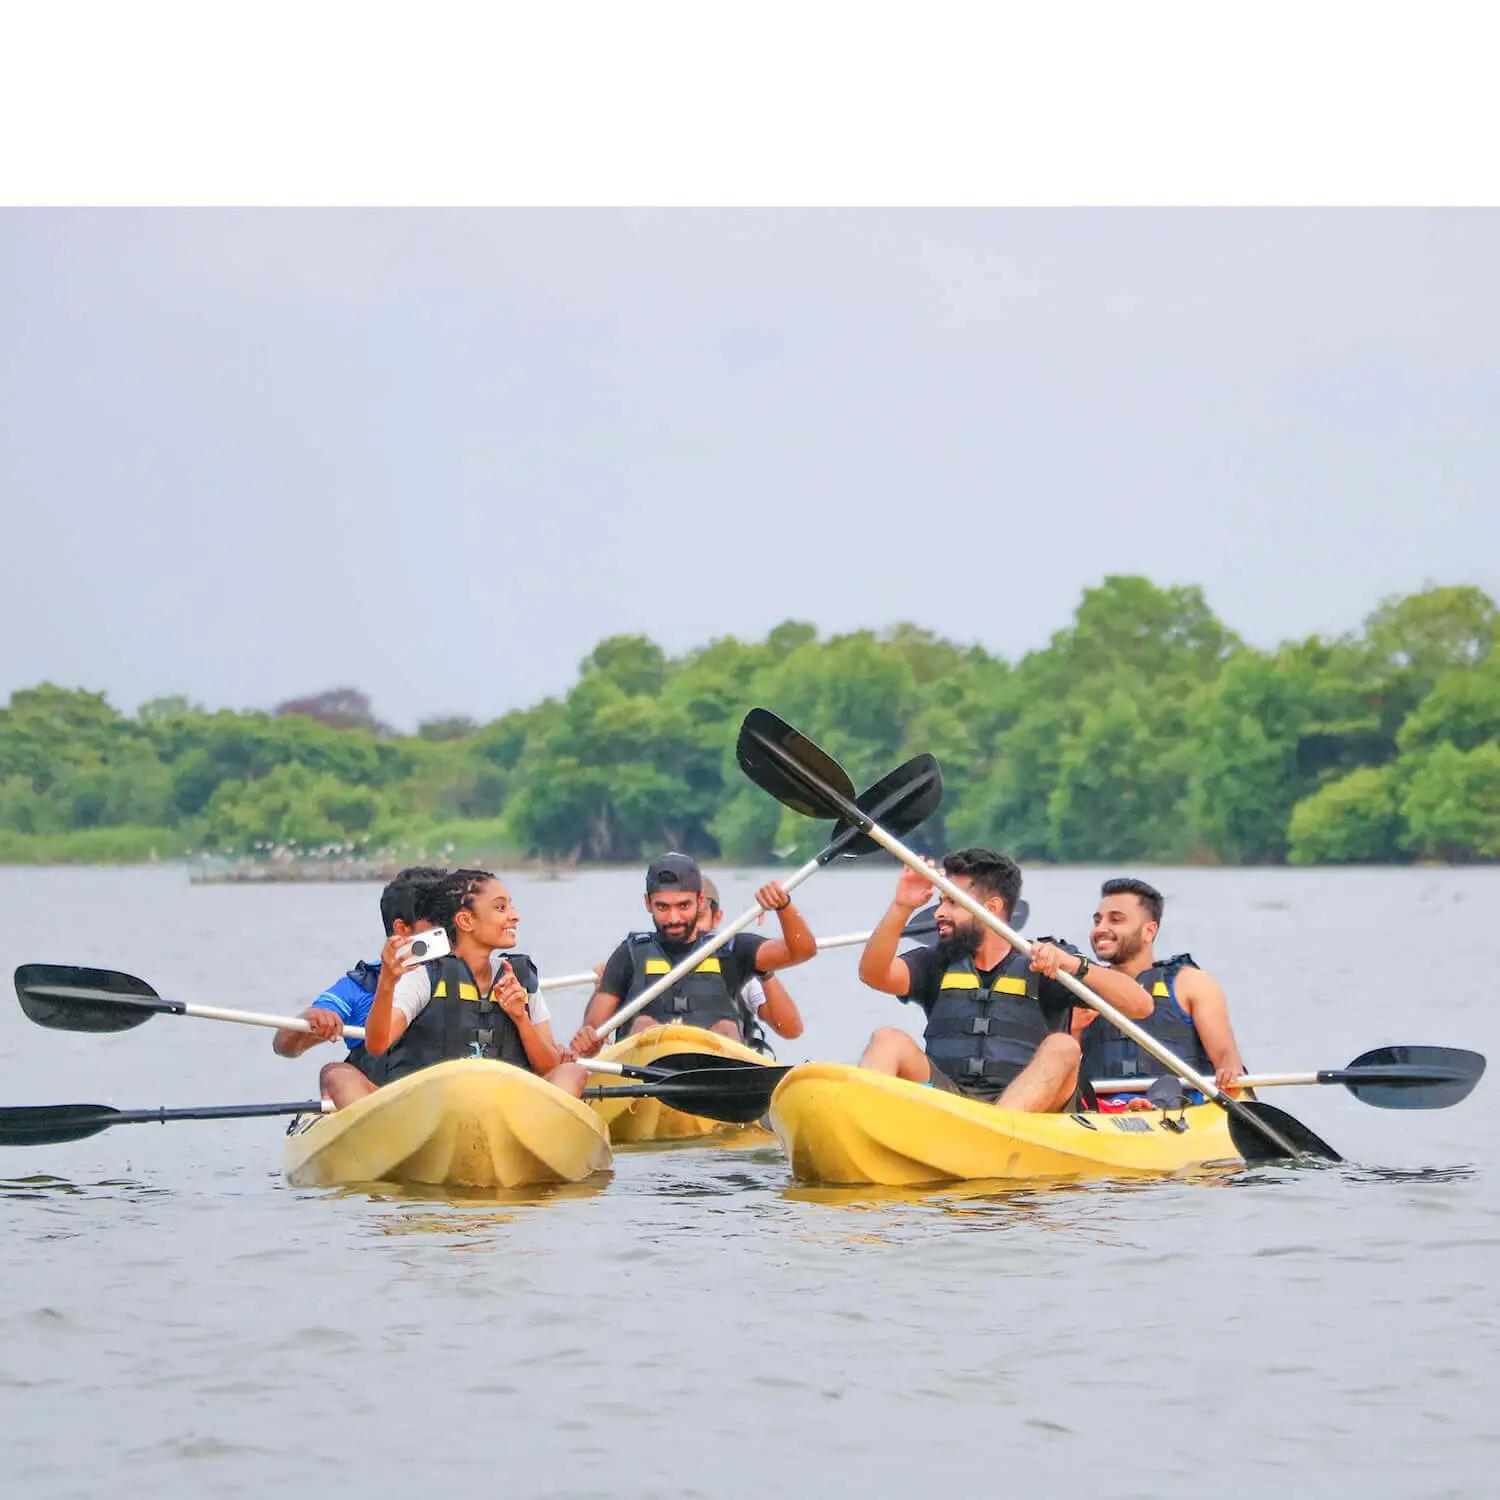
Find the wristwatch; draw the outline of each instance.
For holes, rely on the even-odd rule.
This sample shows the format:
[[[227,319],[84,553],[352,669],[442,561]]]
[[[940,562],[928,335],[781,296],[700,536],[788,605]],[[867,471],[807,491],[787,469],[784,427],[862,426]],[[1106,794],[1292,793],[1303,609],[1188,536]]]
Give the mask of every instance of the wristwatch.
[[[1082,981],[1090,970],[1091,965],[1087,959],[1079,954],[1079,966],[1074,977],[1079,980]]]

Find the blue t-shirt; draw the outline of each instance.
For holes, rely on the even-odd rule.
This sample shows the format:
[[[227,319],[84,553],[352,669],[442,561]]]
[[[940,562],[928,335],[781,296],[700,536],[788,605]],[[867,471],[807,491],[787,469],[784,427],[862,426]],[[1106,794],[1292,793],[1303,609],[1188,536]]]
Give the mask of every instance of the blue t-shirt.
[[[364,1026],[370,1010],[381,972],[381,964],[361,961],[354,968],[336,981],[320,994],[310,1007],[329,1010],[338,1015],[345,1026]],[[363,1043],[345,1037],[346,1045],[350,1051]]]

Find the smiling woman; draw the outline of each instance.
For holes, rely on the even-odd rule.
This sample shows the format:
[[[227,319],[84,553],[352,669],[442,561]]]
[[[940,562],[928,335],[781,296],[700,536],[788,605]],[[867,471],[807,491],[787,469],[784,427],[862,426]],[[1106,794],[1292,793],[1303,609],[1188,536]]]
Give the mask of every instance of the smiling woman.
[[[565,1062],[553,1037],[535,966],[526,955],[512,952],[520,919],[505,885],[489,871],[455,870],[425,890],[419,915],[446,929],[453,952],[425,963],[413,962],[395,938],[382,956],[381,978],[366,1024],[366,1045],[371,1054],[388,1056],[387,1082],[437,1063],[467,1057],[492,1058],[541,1075],[573,1095],[580,1095],[587,1077],[582,1068]]]

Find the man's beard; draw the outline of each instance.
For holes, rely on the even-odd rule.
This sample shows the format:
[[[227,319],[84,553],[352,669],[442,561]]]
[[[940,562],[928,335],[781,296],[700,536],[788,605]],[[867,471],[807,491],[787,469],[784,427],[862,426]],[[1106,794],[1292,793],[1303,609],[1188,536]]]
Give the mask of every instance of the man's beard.
[[[945,938],[940,938],[936,946],[936,952],[939,963],[946,966],[957,960],[973,959],[982,941],[982,931],[977,921],[965,924],[956,924],[951,934]]]
[[[1141,951],[1144,945],[1144,940],[1140,931],[1129,935],[1117,934],[1115,952],[1108,962],[1112,967],[1119,967],[1133,960]]]
[[[656,932],[659,941],[676,946],[682,946],[693,942],[695,935],[695,924],[687,921],[677,932],[670,932],[659,922],[655,922]]]

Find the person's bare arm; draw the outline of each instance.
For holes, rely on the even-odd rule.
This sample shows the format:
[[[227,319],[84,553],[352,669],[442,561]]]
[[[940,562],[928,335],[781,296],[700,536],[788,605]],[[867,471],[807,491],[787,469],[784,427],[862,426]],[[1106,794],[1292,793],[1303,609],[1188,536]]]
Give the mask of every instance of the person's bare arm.
[[[817,953],[816,940],[806,922],[781,884],[773,881],[756,891],[756,900],[763,910],[776,912],[783,936],[767,939],[758,947],[755,958],[756,967],[763,972],[787,968],[810,959]]]
[[[1221,986],[1209,975],[1200,969],[1184,968],[1178,970],[1174,984],[1178,1002],[1192,1020],[1205,1049],[1215,1068],[1215,1082],[1221,1088],[1229,1086],[1246,1071],[1228,1015],[1227,1000]]]
[[[534,1022],[530,1016],[528,992],[506,963],[493,988],[493,996],[515,1025],[533,1071],[539,1075],[549,1073],[563,1061],[562,1054],[555,1042],[548,1022]]]
[[[365,1025],[366,1050],[373,1055],[382,1055],[401,1038],[409,1024],[405,1013],[394,1008],[392,1002],[397,982],[404,972],[399,952],[407,940],[393,934],[385,943],[381,957],[381,973]],[[421,967],[413,963],[409,969]]]
[[[795,1039],[801,1036],[804,1029],[800,1011],[780,981],[773,975],[763,975],[760,980],[766,997],[757,1014],[780,1036],[786,1039]]]
[[[1081,983],[1129,1019],[1138,1020],[1147,1018],[1152,1014],[1154,1003],[1149,993],[1132,977],[1101,965],[1091,964]],[[1035,943],[1031,950],[1030,966],[1032,970],[1054,980],[1061,971],[1076,977],[1083,961],[1081,955],[1070,953],[1059,945],[1043,940]]]
[[[281,1057],[294,1058],[321,1042],[332,1040],[342,1035],[343,1023],[336,1013],[322,1007],[314,1006],[302,1012],[301,1016],[313,1029],[308,1032],[287,1028],[277,1030],[272,1037],[273,1051]]]
[[[603,1046],[606,1040],[597,1029],[605,1021],[619,1008],[621,997],[598,988],[588,1002],[582,1023],[570,1042],[570,1050],[581,1057],[593,1057]]]
[[[893,901],[874,929],[861,954],[858,971],[860,980],[869,987],[897,997],[904,997],[910,993],[910,972],[906,962],[896,956],[903,930],[912,913],[931,899],[933,888],[930,882],[915,871],[903,867]]]

